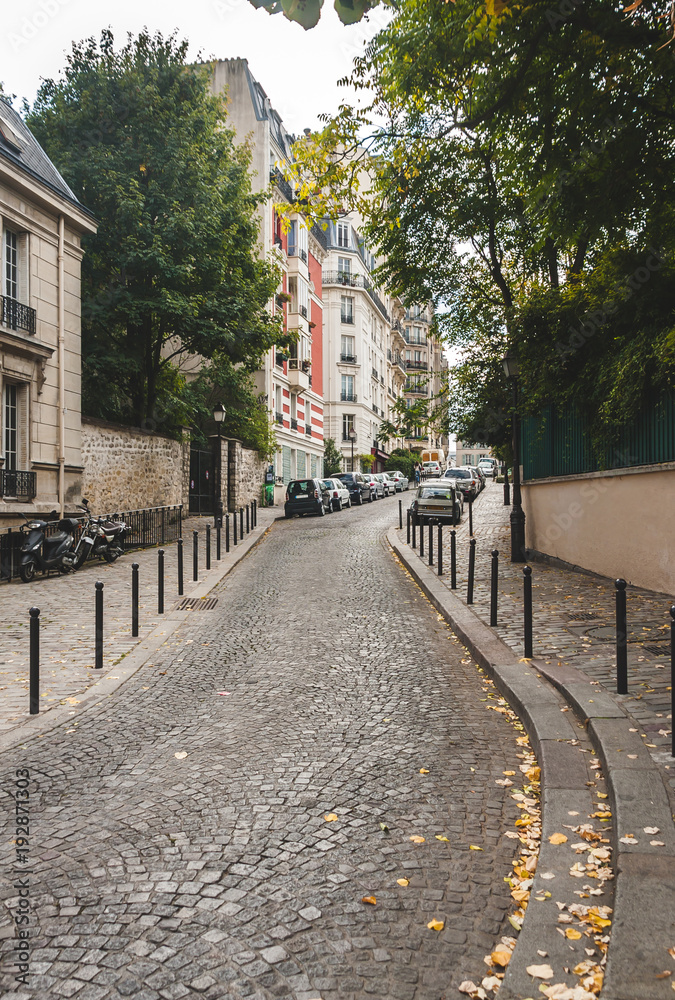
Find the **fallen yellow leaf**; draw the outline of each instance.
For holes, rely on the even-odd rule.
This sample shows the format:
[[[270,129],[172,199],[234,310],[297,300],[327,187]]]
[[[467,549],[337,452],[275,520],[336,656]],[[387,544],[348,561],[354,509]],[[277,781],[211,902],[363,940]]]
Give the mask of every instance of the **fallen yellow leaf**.
[[[470,850],[477,851],[481,851],[484,849],[480,847],[475,845],[470,845]]]
[[[491,953],[490,957],[492,964],[505,967],[509,964],[511,957],[511,952],[506,950],[496,950]]]
[[[568,927],[565,932],[566,937],[571,940],[578,940],[583,936],[579,931],[572,927]]]
[[[512,770],[506,770],[502,773],[506,776],[513,776],[517,773],[516,772]]]
[[[428,929],[437,931],[441,931],[444,927],[444,922],[436,919],[432,919],[427,925]]]
[[[436,839],[443,842],[449,842],[449,839],[443,835],[435,835],[435,839]]]
[[[414,835],[416,836],[410,836],[410,841],[414,842],[412,843],[420,844],[425,842],[425,838],[420,836]]]
[[[404,887],[409,885],[409,880],[405,878],[402,878],[397,880],[397,884]]]
[[[339,820],[337,814],[333,813],[329,813],[324,815],[324,820],[327,822],[331,822]]]
[[[376,905],[376,898],[373,896],[366,896],[362,897],[362,902],[365,903],[372,905]]]
[[[428,774],[429,772],[429,770],[424,768],[419,769],[419,773],[424,774]]]
[[[549,842],[555,845],[559,845],[567,842],[568,839],[567,836],[561,833],[555,833],[549,837]]]

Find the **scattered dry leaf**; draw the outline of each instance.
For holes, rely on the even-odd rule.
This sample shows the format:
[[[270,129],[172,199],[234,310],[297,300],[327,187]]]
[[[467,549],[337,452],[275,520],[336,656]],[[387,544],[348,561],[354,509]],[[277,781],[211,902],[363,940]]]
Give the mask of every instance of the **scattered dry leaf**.
[[[646,827],[644,828],[643,828],[645,833],[647,834],[654,835],[659,833],[660,832],[659,828],[655,827]]]
[[[491,953],[490,957],[492,965],[498,965],[505,968],[509,963],[511,959],[511,951],[504,949],[497,949]]]
[[[409,880],[405,878],[402,878],[397,880],[397,884],[404,887],[409,885]]]
[[[177,759],[183,759],[187,757],[188,753],[184,751],[180,751],[175,753],[174,756]]]
[[[480,847],[475,845],[468,845],[470,846],[470,850],[478,851],[482,851],[484,849]]]
[[[546,964],[541,965],[531,965],[525,968],[528,974],[535,978],[546,979],[552,978],[554,974],[553,970],[550,965]]]
[[[434,918],[427,925],[428,929],[439,931],[443,930],[444,926],[444,921],[441,921]]]
[[[442,835],[435,835],[435,839],[436,839],[443,842],[449,842],[449,840],[446,836]]]
[[[571,940],[577,940],[581,939],[582,935],[576,928],[572,927],[568,927],[565,932],[566,937]]]
[[[562,844],[567,842],[568,840],[567,836],[561,833],[555,833],[548,838],[550,843],[556,845]]]
[[[423,768],[422,767],[419,771],[420,774],[428,774],[430,770]]]
[[[338,818],[337,814],[333,813],[329,813],[324,815],[324,820],[327,822],[333,822],[338,820]]]
[[[366,896],[362,897],[362,902],[365,903],[372,905],[376,905],[376,897],[372,896]]]
[[[412,843],[420,844],[425,842],[425,838],[417,835],[414,835],[409,837],[410,841],[414,842]]]

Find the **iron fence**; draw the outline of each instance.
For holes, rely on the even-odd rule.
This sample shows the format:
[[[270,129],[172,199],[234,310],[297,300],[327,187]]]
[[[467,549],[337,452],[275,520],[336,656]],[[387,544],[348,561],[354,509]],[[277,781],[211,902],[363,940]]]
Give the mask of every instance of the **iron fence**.
[[[182,505],[169,506],[128,511],[111,512],[101,516],[107,519],[124,521],[127,526],[123,542],[125,550],[163,545],[182,537]],[[20,553],[24,535],[19,528],[9,528],[0,531],[0,581],[5,582],[18,577]],[[48,523],[47,534],[52,534],[58,530],[58,520]],[[80,513],[73,515],[83,524],[85,519]],[[80,528],[74,534],[75,543],[79,539]],[[45,515],[34,515],[40,519],[45,519]],[[90,558],[99,558],[90,554]]]

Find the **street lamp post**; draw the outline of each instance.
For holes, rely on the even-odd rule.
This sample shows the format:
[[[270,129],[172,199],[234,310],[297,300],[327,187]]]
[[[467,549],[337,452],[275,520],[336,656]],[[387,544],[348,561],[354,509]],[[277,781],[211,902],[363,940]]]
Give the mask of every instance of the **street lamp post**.
[[[512,384],[513,400],[512,432],[513,438],[513,454],[514,464],[512,482],[512,490],[513,500],[510,518],[511,530],[511,562],[525,562],[525,514],[522,507],[520,472],[520,441],[518,411],[518,387],[519,365],[517,357],[509,349],[502,362],[506,376]]]
[[[222,484],[222,456],[221,433],[222,424],[226,414],[226,409],[222,403],[219,403],[214,406],[213,413],[213,417],[217,426],[218,434],[218,450],[217,473],[217,492],[215,508],[215,515],[214,519],[216,527],[222,527],[223,519]]]
[[[354,470],[354,444],[356,437],[356,432],[353,425],[348,432],[348,436],[351,442],[351,472],[355,471]]]

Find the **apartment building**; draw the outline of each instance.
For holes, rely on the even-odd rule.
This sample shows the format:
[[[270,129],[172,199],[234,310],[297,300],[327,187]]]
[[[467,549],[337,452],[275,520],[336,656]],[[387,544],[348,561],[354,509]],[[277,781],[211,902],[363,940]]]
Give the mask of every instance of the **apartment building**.
[[[477,444],[470,445],[463,442],[458,439],[456,443],[456,456],[455,460],[457,466],[476,466],[482,457],[494,457],[490,447],[485,445]]]
[[[272,182],[274,194],[260,205],[260,254],[277,262],[281,278],[272,310],[282,314],[285,329],[294,331],[297,338],[288,353],[271,349],[257,378],[258,390],[267,397],[270,419],[275,425],[278,450],[274,460],[274,474],[277,486],[276,501],[282,500],[285,485],[294,477],[322,475],[324,447],[323,359],[324,315],[322,272],[326,257],[325,239],[319,229],[310,230],[302,214],[296,213],[283,221],[274,206],[293,202],[293,193],[278,167],[290,160],[293,136],[289,134],[262,87],[253,77],[245,59],[229,59],[216,62],[213,67],[212,88],[214,92],[227,94],[228,124],[235,130],[238,142],[249,141],[252,153],[252,186],[255,191],[267,190]]]
[[[11,525],[20,512],[49,511],[80,499],[82,468],[81,427],[81,376],[80,281],[83,234],[96,232],[96,224],[90,213],[82,206],[16,112],[0,98],[0,235],[1,239],[0,348],[0,525]]]
[[[443,351],[442,344],[433,331],[433,308],[431,303],[408,306],[404,311],[400,323],[404,346],[402,350],[407,375],[404,390],[409,406],[420,400],[425,401],[430,409],[441,405],[441,395],[448,385],[448,363]],[[414,448],[421,451],[442,451],[447,459],[448,437],[442,430],[420,426],[405,441],[405,447]]]

